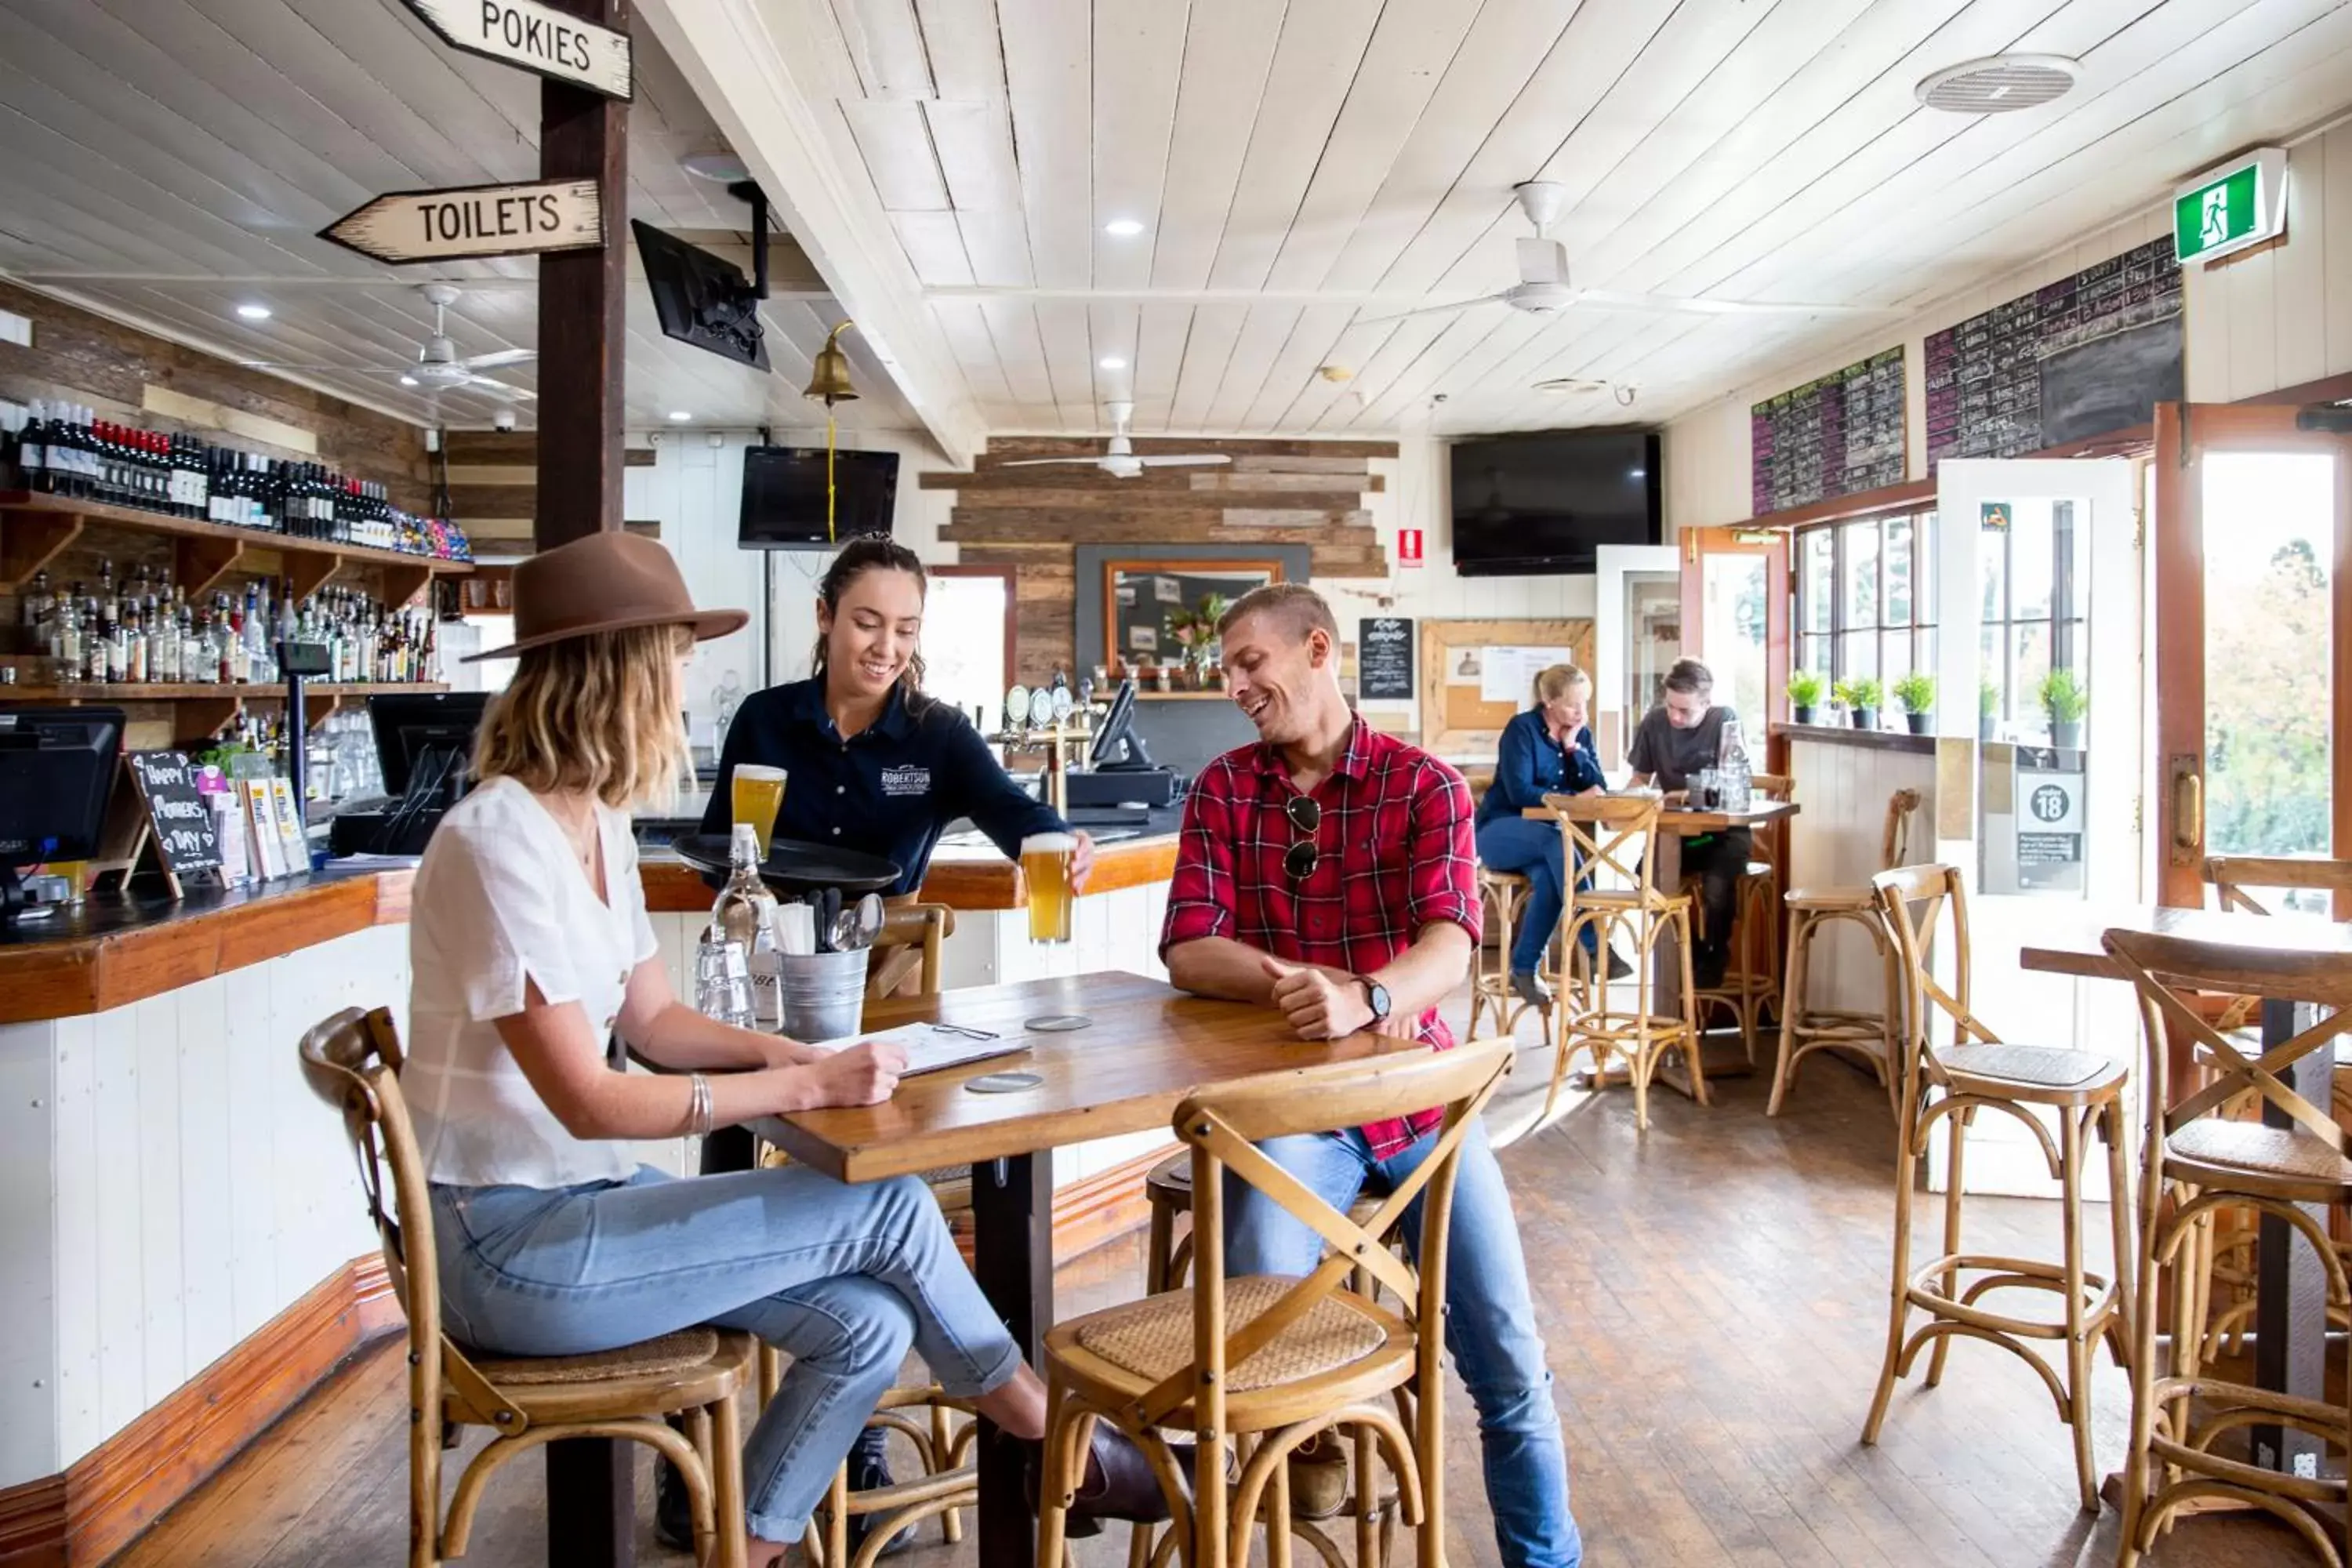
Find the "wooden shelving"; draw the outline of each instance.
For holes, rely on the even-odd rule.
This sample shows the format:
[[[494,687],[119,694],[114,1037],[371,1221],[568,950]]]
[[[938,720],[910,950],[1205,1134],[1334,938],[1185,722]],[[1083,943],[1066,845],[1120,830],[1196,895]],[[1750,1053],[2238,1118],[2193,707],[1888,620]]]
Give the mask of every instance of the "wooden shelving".
[[[472,564],[370,546],[328,542],[21,490],[0,492],[0,591],[14,592],[72,544],[92,524],[169,537],[175,540],[175,577],[192,595],[206,592],[253,550],[277,553],[298,598],[309,596],[346,563],[373,565],[383,569],[385,603],[403,605],[436,574],[470,574]]]
[[[175,739],[191,740],[215,735],[236,719],[247,703],[282,705],[286,693],[278,684],[163,683],[85,683],[0,687],[0,700],[86,704],[172,703],[178,710]],[[446,683],[412,682],[381,683],[320,683],[306,685],[306,715],[312,729],[350,701],[379,694],[446,692]]]

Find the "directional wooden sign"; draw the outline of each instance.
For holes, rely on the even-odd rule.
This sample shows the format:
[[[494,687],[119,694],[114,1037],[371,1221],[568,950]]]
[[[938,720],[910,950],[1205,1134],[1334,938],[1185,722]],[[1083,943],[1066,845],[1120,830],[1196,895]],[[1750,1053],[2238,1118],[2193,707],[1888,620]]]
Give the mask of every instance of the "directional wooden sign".
[[[593,178],[386,194],[377,197],[320,231],[320,237],[383,262],[399,264],[593,248],[604,245],[604,236],[599,184]]]
[[[631,40],[628,34],[592,24],[530,0],[405,0],[409,6],[433,31],[453,47],[625,100],[632,98]]]

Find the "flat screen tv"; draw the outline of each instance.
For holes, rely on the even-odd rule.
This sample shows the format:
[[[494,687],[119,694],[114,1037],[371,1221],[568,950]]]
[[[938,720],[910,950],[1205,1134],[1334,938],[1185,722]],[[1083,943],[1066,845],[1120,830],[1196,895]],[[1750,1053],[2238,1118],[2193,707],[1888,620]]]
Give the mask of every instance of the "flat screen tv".
[[[1661,539],[1660,441],[1654,431],[1626,427],[1543,432],[1455,441],[1451,447],[1451,504],[1454,566],[1464,576],[1582,574],[1595,570],[1597,547],[1603,544],[1656,544]]]
[[[827,451],[822,447],[751,447],[745,451],[738,543],[748,549],[823,550],[863,533],[891,533],[899,456],[892,451],[837,449],[833,453],[834,524],[830,537],[827,527]]]
[[[666,335],[766,373],[771,368],[759,316],[759,294],[734,264],[637,219],[631,225],[661,327]]]

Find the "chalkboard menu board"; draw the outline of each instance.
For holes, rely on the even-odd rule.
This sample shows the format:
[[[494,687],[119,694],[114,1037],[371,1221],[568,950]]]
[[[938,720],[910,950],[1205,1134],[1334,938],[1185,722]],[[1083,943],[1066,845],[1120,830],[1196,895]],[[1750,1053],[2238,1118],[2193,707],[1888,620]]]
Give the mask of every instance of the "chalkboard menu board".
[[[1361,617],[1358,644],[1359,700],[1410,700],[1413,695],[1414,622],[1409,617]]]
[[[1751,407],[1751,480],[1753,514],[1761,515],[1902,482],[1906,477],[1905,353],[1900,345],[1755,405]]]
[[[148,812],[163,868],[175,878],[194,870],[217,869],[223,861],[212,812],[196,786],[196,769],[185,753],[174,751],[128,752],[126,761]]]
[[[2168,235],[1994,308],[1925,340],[1927,447],[1931,467],[1946,458],[2014,458],[2149,422],[2156,403],[2182,397],[2182,279]]]

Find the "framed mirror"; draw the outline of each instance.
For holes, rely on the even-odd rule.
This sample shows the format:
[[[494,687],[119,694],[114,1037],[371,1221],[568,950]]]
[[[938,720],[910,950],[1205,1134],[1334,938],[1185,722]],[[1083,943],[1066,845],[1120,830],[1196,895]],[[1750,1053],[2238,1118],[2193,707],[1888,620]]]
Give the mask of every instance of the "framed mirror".
[[[1268,556],[1234,559],[1131,558],[1107,559],[1103,563],[1101,588],[1105,637],[1101,660],[1112,669],[1179,664],[1184,660],[1188,636],[1196,643],[1214,635],[1213,613],[1204,630],[1196,630],[1205,611],[1217,612],[1253,589],[1285,578],[1282,560]]]

